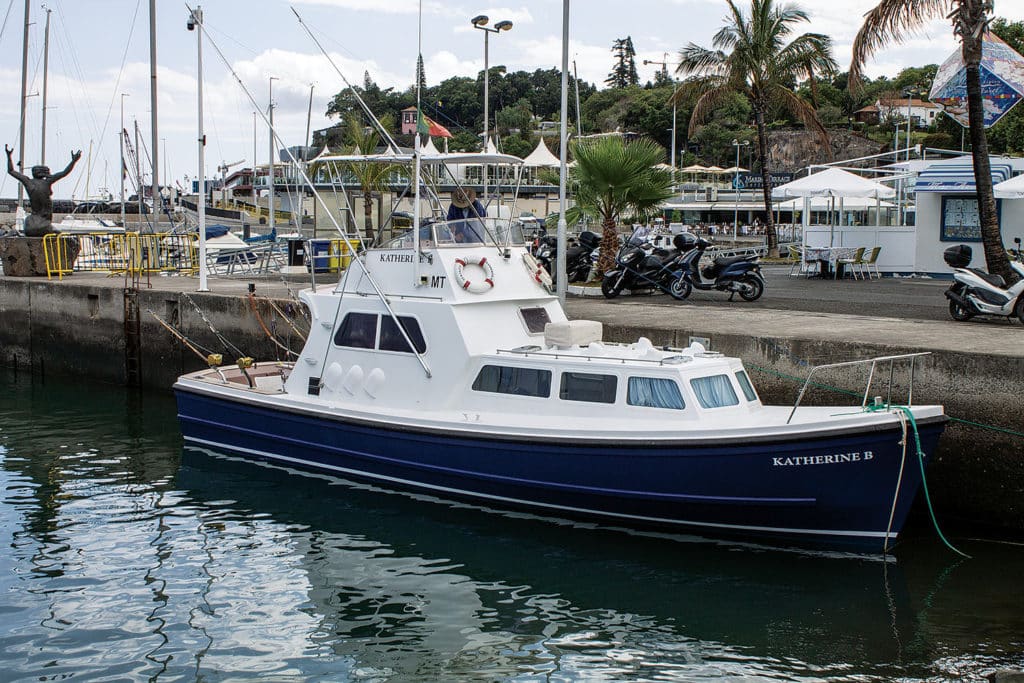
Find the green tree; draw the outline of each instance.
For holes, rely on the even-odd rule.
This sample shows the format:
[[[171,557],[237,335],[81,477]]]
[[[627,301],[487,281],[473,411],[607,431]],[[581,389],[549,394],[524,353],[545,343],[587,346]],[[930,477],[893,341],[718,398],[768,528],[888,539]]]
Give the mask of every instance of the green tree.
[[[635,62],[635,51],[630,35],[625,38],[616,39],[613,44],[612,51],[615,56],[615,63],[605,83],[613,88],[622,88],[640,84]]]
[[[585,216],[599,220],[602,225],[602,237],[597,270],[602,273],[612,268],[618,245],[617,220],[627,213],[642,214],[658,206],[672,195],[672,174],[655,166],[664,160],[664,149],[651,140],[644,138],[626,141],[620,136],[607,136],[599,138],[576,140],[569,146],[576,164],[570,171],[569,182],[575,194],[575,206],[568,212],[567,219],[575,223]]]
[[[868,12],[854,42],[850,76],[851,84],[856,84],[865,63],[870,56],[887,44],[904,40],[909,34],[934,19],[947,18],[951,20],[954,33],[960,41],[962,58],[965,66],[969,127],[984,252],[989,271],[1000,275],[1011,284],[1019,279],[1011,266],[1001,235],[993,189],[988,144],[985,130],[980,68],[984,32],[988,24],[992,5],[991,0],[881,0],[876,7]]]
[[[813,107],[793,92],[797,79],[803,77],[832,76],[836,70],[829,37],[821,34],[806,33],[793,37],[795,25],[810,21],[805,11],[792,4],[776,5],[775,0],[750,0],[749,14],[741,11],[734,0],[727,0],[730,11],[725,24],[712,39],[713,49],[708,49],[691,43],[680,51],[679,73],[690,77],[675,95],[678,99],[692,94],[697,98],[690,121],[690,135],[730,94],[739,93],[748,99],[752,108],[757,131],[758,157],[761,161],[761,168],[769,255],[778,257],[778,239],[774,223],[767,146],[766,115],[774,108],[783,109],[817,132],[823,144],[828,144],[828,136]]]

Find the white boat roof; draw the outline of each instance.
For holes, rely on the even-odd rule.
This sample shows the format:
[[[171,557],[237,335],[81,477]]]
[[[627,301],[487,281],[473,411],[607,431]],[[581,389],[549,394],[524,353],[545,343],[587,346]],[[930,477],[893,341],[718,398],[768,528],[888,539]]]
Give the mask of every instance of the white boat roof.
[[[425,153],[421,155],[421,161],[425,163],[468,164],[522,165],[523,159],[512,155],[494,153],[468,152],[455,152],[453,153]],[[370,155],[356,154],[321,156],[317,161],[351,163],[373,163],[406,164],[414,162],[414,155],[410,153],[384,153]]]

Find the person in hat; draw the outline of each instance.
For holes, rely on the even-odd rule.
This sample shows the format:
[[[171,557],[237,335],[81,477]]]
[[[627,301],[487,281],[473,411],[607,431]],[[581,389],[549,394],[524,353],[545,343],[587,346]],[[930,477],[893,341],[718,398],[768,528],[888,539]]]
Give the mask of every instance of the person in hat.
[[[485,210],[472,188],[459,188],[452,194],[452,201],[447,214],[447,219],[450,223],[454,242],[482,242],[482,228],[481,219],[486,215]]]
[[[471,188],[459,188],[452,194],[452,201],[448,211],[447,218],[449,221],[454,220],[477,218],[481,218],[485,216],[485,211],[482,205],[477,198],[476,192]]]

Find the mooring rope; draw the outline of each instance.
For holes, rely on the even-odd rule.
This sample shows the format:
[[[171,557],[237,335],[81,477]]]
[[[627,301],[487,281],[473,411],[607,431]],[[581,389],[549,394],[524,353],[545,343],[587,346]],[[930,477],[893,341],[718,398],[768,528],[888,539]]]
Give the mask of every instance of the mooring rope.
[[[279,348],[285,351],[286,353],[298,358],[299,354],[293,351],[288,347],[279,342],[275,335],[268,329],[259,311],[255,296],[251,291],[248,295],[250,306],[260,326],[268,338]]]

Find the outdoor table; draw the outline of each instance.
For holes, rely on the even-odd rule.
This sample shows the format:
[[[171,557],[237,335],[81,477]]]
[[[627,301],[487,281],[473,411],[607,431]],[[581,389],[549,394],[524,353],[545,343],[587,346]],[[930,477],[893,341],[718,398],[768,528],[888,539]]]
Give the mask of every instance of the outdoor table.
[[[857,248],[849,247],[822,247],[820,248],[804,248],[804,261],[808,263],[817,263],[819,267],[819,277],[825,278],[830,277],[838,279],[843,275],[837,262],[839,259],[850,258],[855,254]]]

